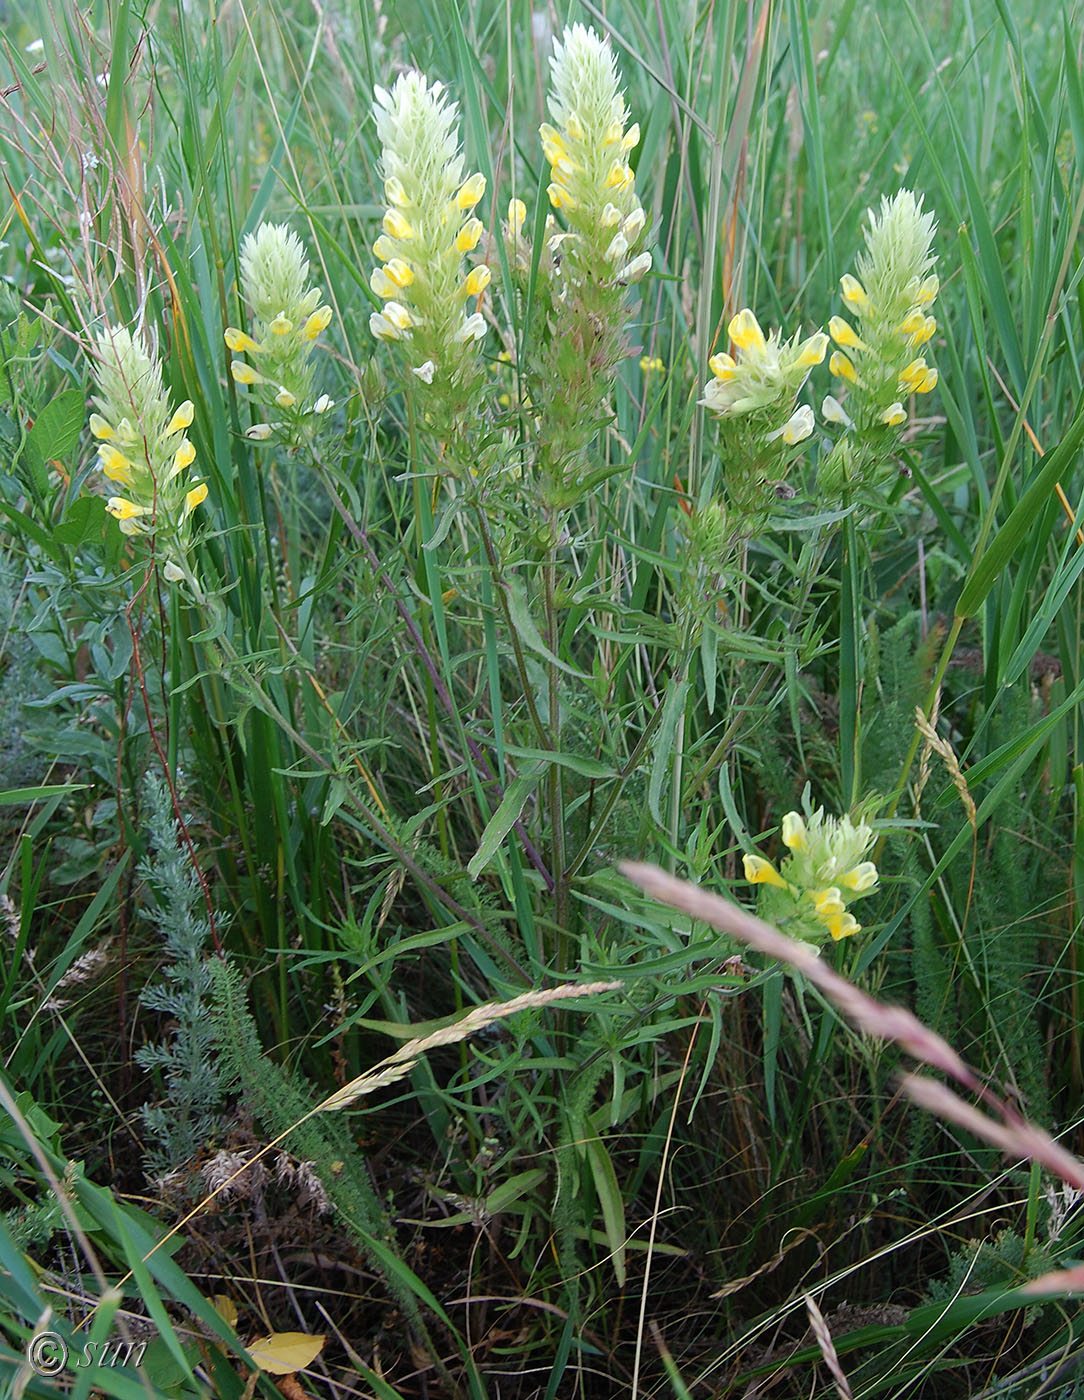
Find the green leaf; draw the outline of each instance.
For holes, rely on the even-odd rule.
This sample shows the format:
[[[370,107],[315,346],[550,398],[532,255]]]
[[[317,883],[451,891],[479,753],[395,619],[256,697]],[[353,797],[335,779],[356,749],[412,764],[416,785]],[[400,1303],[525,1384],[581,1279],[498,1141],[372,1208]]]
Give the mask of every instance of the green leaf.
[[[477,878],[493,858],[497,850],[519,817],[525,804],[539,783],[545,765],[539,762],[510,782],[497,809],[487,824],[476,852],[468,864],[468,872],[472,880]]]
[[[597,1137],[588,1137],[585,1144],[587,1157],[602,1211],[604,1227],[611,1254],[611,1259],[618,1285],[624,1287],[626,1272],[626,1231],[623,1201],[611,1159],[602,1140]]]
[[[1016,549],[1024,540],[1032,523],[1044,505],[1048,503],[1055,485],[1063,475],[1067,477],[1084,440],[1084,400],[1078,405],[1076,414],[1060,443],[1046,456],[1041,470],[1021,497],[985,553],[974,561],[957,603],[955,611],[957,617],[967,619],[975,615]]]
[[[45,461],[64,458],[76,448],[85,420],[85,399],[79,390],[73,389],[62,392],[42,409],[28,435],[28,441],[40,454]]]

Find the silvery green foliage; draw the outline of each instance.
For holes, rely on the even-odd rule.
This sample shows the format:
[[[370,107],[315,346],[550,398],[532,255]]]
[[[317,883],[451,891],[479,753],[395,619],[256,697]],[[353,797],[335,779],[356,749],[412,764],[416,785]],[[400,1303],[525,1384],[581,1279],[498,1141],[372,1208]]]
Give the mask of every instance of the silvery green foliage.
[[[166,1174],[191,1162],[197,1151],[221,1133],[222,1084],[215,1060],[211,1018],[211,979],[206,948],[210,931],[201,889],[180,839],[168,788],[161,777],[151,772],[145,782],[145,796],[150,850],[139,869],[152,897],[146,912],[160,930],[169,960],[163,969],[163,980],[146,987],[139,998],[146,1009],[161,1012],[170,1024],[166,1039],[140,1048],[135,1057],[144,1069],[157,1072],[163,1089],[162,1102],[144,1105],[143,1118],[149,1141],[147,1163],[149,1174]]]

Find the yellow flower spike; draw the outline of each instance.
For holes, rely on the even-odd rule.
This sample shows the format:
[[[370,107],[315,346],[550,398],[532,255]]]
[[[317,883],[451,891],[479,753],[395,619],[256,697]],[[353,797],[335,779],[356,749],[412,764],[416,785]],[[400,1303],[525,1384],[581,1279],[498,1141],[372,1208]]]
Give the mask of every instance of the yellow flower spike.
[[[400,211],[394,208],[388,210],[382,218],[382,228],[387,235],[396,240],[410,240],[413,236],[413,227]]]
[[[878,873],[875,864],[871,861],[864,861],[857,865],[840,877],[840,884],[853,891],[860,893],[870,890],[877,883]]]
[[[743,350],[752,349],[763,351],[766,343],[763,333],[753,312],[748,308],[744,308],[735,315],[729,324],[728,333],[731,341],[738,348]]]
[[[236,327],[228,327],[224,334],[225,343],[230,352],[237,353],[262,354],[262,347],[251,337]]]
[[[169,474],[170,480],[190,465],[196,456],[195,448],[188,439],[184,439],[174,454],[172,465]]]
[[[518,235],[526,221],[527,211],[524,201],[517,199],[512,199],[509,203],[507,213],[508,224],[513,235]]]
[[[849,323],[839,316],[833,316],[829,323],[829,332],[833,340],[841,347],[857,349],[863,351],[868,348],[864,341],[859,337]]]
[[[827,926],[834,941],[856,934],[861,930],[861,926],[851,913],[846,912],[833,916],[827,920]]]
[[[809,849],[806,826],[799,813],[792,811],[784,815],[782,825],[782,841],[790,850],[803,853],[807,853]]]
[[[309,315],[303,326],[301,333],[303,338],[307,340],[313,340],[330,324],[332,317],[331,307],[324,305]]]
[[[296,396],[284,386],[280,385],[274,399],[275,403],[280,407],[284,409],[289,409],[294,407],[296,403]]]
[[[116,448],[104,443],[99,446],[98,451],[99,460],[103,471],[107,478],[127,487],[131,487],[133,483],[132,463]]]
[[[737,368],[735,360],[728,354],[723,351],[710,357],[708,365],[713,375],[718,379],[725,381],[733,378]]]
[[[843,297],[847,304],[860,311],[866,311],[869,306],[869,298],[861,284],[852,274],[844,274],[841,278],[840,284]]]
[[[273,319],[270,324],[269,328],[272,333],[278,336],[283,336],[291,333],[294,328],[294,323],[285,313],[280,311]]]
[[[166,430],[167,435],[184,430],[191,426],[194,416],[194,405],[192,401],[186,399],[176,410],[171,418]]]
[[[906,412],[901,403],[897,401],[891,405],[880,416],[881,422],[891,427],[897,426],[906,421],[907,416]]]
[[[830,372],[834,375],[853,383],[857,382],[857,373],[853,364],[847,356],[840,351],[835,351],[830,358],[829,365]]]
[[[756,855],[743,854],[743,866],[746,879],[753,884],[765,883],[785,889],[789,887],[787,883],[768,860]]]
[[[410,286],[415,280],[414,270],[404,260],[397,258],[392,258],[382,269],[387,278],[398,288],[403,289]]]
[[[464,285],[465,294],[469,297],[479,295],[490,283],[492,274],[488,266],[482,265],[472,269],[468,276]]]
[[[388,261],[396,255],[396,249],[395,242],[391,239],[381,234],[376,240],[373,245],[373,254],[383,262]]]
[[[244,361],[233,360],[230,365],[230,369],[233,380],[237,383],[245,386],[264,382],[263,377]]]
[[[473,216],[460,230],[455,239],[455,250],[460,253],[468,253],[476,247],[483,230],[482,222]]]
[[[184,514],[185,519],[191,514],[193,510],[205,500],[208,494],[208,488],[206,483],[202,483],[187,493],[185,497]]]
[[[94,437],[103,441],[108,441],[116,436],[114,428],[102,417],[96,413],[91,413],[89,421],[90,429]]]
[[[460,188],[456,197],[456,207],[462,211],[466,211],[474,208],[484,195],[486,187],[486,179],[481,173],[477,173],[468,178]]]
[[[813,901],[818,915],[824,918],[841,914],[845,912],[845,907],[839,887],[832,886],[821,890],[809,891],[810,897]]]

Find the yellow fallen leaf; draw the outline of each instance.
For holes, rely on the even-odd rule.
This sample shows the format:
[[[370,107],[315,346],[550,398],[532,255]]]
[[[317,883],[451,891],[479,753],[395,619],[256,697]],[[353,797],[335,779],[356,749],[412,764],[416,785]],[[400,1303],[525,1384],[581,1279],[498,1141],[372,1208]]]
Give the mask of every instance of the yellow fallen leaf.
[[[326,1341],[326,1335],[313,1335],[296,1332],[272,1333],[247,1344],[247,1350],[253,1361],[259,1368],[275,1375],[286,1375],[302,1369],[310,1364],[320,1352]]]
[[[238,1319],[238,1311],[236,1305],[228,1295],[216,1294],[211,1297],[210,1301],[215,1310],[224,1321],[231,1327],[235,1327]]]

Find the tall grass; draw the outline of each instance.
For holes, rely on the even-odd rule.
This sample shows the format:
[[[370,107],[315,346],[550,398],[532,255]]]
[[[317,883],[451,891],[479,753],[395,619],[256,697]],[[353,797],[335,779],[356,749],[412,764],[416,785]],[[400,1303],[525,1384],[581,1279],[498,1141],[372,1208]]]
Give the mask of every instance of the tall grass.
[[[969,1133],[902,1105],[898,1048],[850,1028],[817,988],[696,920],[641,895],[614,868],[632,857],[750,903],[742,854],[780,861],[782,817],[811,805],[872,820],[879,885],[855,907],[865,927],[820,953],[861,987],[913,1009],[1022,1110],[1080,1147],[1081,647],[1082,232],[1084,143],[1079,4],[809,5],[802,0],[536,10],[518,1],[293,8],[270,1],[197,15],[192,7],[27,7],[6,38],[0,158],[6,183],[0,439],[5,671],[3,1075],[2,1345],[14,1368],[43,1317],[74,1341],[149,1319],[157,1338],[143,1367],[65,1373],[79,1394],[241,1394],[244,1344],[265,1333],[327,1334],[305,1384],[314,1393],[525,1395],[843,1393],[825,1358],[825,1328],[855,1396],[1070,1395],[1082,1345],[1073,1309],[1017,1290],[1080,1252],[1075,1198]],[[818,422],[779,496],[743,517],[733,441],[699,402],[735,312],[808,337],[844,305],[870,208],[906,187],[938,218],[937,391],[907,401],[908,422],[866,486],[831,491],[828,360],[809,379]],[[484,173],[491,320],[473,400],[451,424],[435,424],[410,367],[370,334],[372,244],[386,206],[372,92],[414,65],[459,102],[467,173]],[[539,148],[552,46],[568,19],[608,34],[640,141],[631,157],[655,261],[612,327],[629,338],[597,431],[559,417],[584,367],[563,358],[541,245],[549,173]],[[107,321],[148,330],[173,404],[192,401],[197,468],[207,485],[185,583],[169,583],[158,543],[119,532],[86,425],[95,391],[94,332]],[[143,1124],[168,1122],[170,1081],[144,1069],[177,1030],[153,1011],[161,954],[142,881],[165,821],[216,959],[214,1036],[233,1091],[223,1126],[165,1181]],[[290,444],[247,434],[268,406],[231,377],[223,332],[251,326],[239,250],[265,219],[297,232],[333,317],[315,356],[315,390],[336,402]],[[468,1040],[453,1035],[331,1127],[311,1111],[405,1043],[481,1006],[567,981],[621,983],[581,1004],[540,1002]],[[499,226],[512,196],[525,200],[530,257],[518,275]],[[539,445],[553,423],[583,449],[560,482]],[[145,811],[146,771],[161,775],[172,817]],[[62,1383],[23,1372],[15,1385],[46,1395]],[[220,1189],[226,1159],[248,1184]]]

